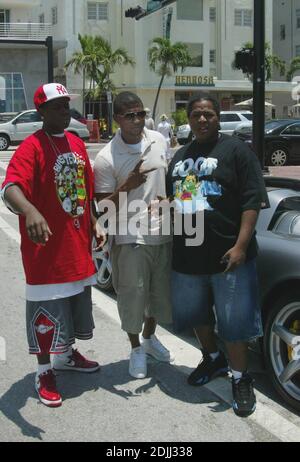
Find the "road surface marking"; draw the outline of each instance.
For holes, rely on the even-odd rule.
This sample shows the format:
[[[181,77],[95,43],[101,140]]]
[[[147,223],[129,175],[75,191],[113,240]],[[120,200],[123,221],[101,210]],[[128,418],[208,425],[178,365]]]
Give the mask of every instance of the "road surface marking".
[[[265,396],[255,389],[258,403],[256,412],[248,418],[282,441],[291,442],[300,442],[300,428],[263,403]],[[159,339],[163,339],[163,343],[174,353],[176,359],[173,365],[187,375],[191,373],[191,367],[193,370],[200,360],[200,354],[199,349],[171,334],[162,328],[162,332]],[[96,303],[97,307],[109,317],[115,321],[120,325],[120,322],[116,302],[107,295],[97,289],[93,288],[93,299]],[[231,382],[223,378],[219,378],[204,386],[231,406],[232,402]]]

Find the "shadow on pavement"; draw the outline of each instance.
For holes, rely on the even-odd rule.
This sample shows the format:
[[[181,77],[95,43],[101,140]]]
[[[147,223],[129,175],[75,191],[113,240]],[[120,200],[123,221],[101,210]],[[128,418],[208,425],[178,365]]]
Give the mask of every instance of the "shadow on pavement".
[[[36,397],[36,393],[34,387],[35,374],[29,374],[13,385],[6,393],[4,393],[0,399],[0,411],[11,421],[18,427],[20,428],[24,436],[30,437],[42,440],[42,436],[45,432],[44,430],[31,424],[22,416],[20,411],[25,406],[28,399],[31,398]]]
[[[57,384],[63,398],[63,404],[88,392],[96,392],[102,389],[107,391],[127,400],[132,399],[138,399],[144,394],[149,394],[155,387],[159,387],[162,392],[172,398],[186,403],[197,404],[212,404],[210,408],[212,412],[224,412],[230,407],[205,388],[196,388],[188,386],[186,382],[186,377],[170,364],[149,360],[148,377],[142,380],[133,379],[128,374],[128,360],[123,360],[112,364],[103,365],[100,371],[93,374],[81,374],[69,372],[63,372],[57,373]],[[34,386],[35,373],[31,373],[14,384],[0,399],[0,410],[6,418],[15,424],[21,431],[24,436],[34,438],[42,441],[47,429],[39,428],[28,421],[22,416],[21,411],[26,405],[28,399],[33,398],[38,406],[44,406],[38,401]],[[51,415],[57,410],[48,409]]]
[[[284,409],[300,417],[300,412],[294,409],[284,402],[280,395],[275,390],[268,375],[265,367],[262,353],[258,342],[254,342],[249,349],[249,371],[255,381],[254,387],[267,398],[279,405]],[[193,346],[200,349],[199,344],[192,330],[187,330],[179,334],[175,334],[173,331],[172,326],[168,325],[162,325],[163,328],[171,334]],[[116,294],[113,292],[103,292],[113,300],[116,301]],[[183,364],[182,373],[186,375],[186,369]],[[220,347],[224,350],[222,346],[220,341]],[[199,353],[199,361],[200,359],[200,351]],[[299,171],[300,173],[300,166]]]

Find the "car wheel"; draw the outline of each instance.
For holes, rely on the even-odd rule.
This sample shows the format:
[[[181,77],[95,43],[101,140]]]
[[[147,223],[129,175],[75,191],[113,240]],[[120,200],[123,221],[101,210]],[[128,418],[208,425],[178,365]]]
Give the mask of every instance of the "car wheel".
[[[10,140],[9,140],[8,136],[4,135],[5,134],[0,134],[0,151],[2,151],[7,150],[10,144]]]
[[[109,253],[104,245],[104,249],[100,249],[99,251],[93,251],[93,258],[97,271],[96,277],[98,286],[101,290],[108,291],[113,291],[112,278],[112,270],[111,263],[109,257]]]
[[[269,150],[268,159],[270,167],[271,166],[283,166],[287,165],[289,156],[288,149],[284,146],[276,145],[278,146],[272,146]]]
[[[294,290],[278,298],[268,316],[265,327],[264,344],[264,355],[267,369],[269,373],[274,386],[277,391],[285,401],[295,409],[300,410],[300,290]]]

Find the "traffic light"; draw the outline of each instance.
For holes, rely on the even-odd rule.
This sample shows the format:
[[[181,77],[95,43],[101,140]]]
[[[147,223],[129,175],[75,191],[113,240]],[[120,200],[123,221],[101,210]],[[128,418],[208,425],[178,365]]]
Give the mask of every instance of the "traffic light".
[[[242,70],[243,73],[249,74],[253,74],[254,70],[255,60],[254,48],[242,48],[242,49],[236,52],[235,55],[235,68]]]
[[[128,17],[135,18],[140,15],[145,13],[145,10],[140,6],[138,6],[134,8],[130,8],[125,11],[125,17]]]

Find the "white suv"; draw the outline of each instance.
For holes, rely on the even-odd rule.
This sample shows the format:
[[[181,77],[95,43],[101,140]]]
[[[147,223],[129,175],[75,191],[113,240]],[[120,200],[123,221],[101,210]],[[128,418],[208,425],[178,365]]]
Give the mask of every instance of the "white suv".
[[[253,115],[254,114],[250,111],[222,111],[220,114],[220,121],[221,129],[220,131],[227,134],[232,135],[234,131],[238,128],[241,123],[249,123],[250,127],[252,125]]]
[[[16,115],[12,115],[10,120],[5,122],[0,120],[0,151],[4,151],[11,145],[18,144],[30,135],[42,128],[43,123],[40,114],[35,110],[28,110],[19,113]],[[86,125],[72,118],[68,129],[66,130],[85,140],[89,140],[89,132]]]
[[[249,124],[249,126],[252,126],[252,122],[253,114],[251,111],[221,111],[220,116],[220,125],[221,127],[220,132],[232,135],[234,131],[238,128],[240,124]],[[176,136],[177,136],[178,143],[182,145],[187,143],[189,138],[191,130],[189,124],[184,124],[186,125],[179,126],[177,132]]]

